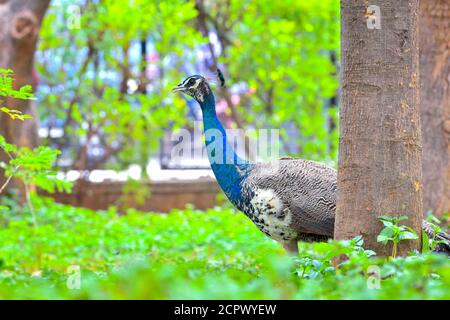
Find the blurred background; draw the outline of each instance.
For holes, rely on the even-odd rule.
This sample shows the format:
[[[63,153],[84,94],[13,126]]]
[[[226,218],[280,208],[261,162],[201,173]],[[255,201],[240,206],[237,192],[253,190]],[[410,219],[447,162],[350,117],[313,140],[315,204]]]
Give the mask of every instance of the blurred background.
[[[194,129],[194,121],[201,120],[201,110],[196,102],[171,93],[171,88],[189,75],[200,74],[212,79],[217,68],[221,68],[227,81],[227,87],[223,89],[213,85],[216,96],[219,116],[227,128],[280,128],[281,149],[278,154],[317,160],[333,165],[337,155],[337,106],[339,27],[339,2],[335,0],[308,1],[162,0],[155,1],[137,0],[130,1],[112,0],[52,0],[47,10],[30,5],[31,10],[41,9],[42,23],[30,77],[37,99],[31,102],[35,125],[24,131],[25,139],[42,144],[62,151],[56,163],[60,176],[76,183],[71,195],[56,193],[56,200],[99,210],[114,205],[159,211],[181,208],[190,203],[199,208],[212,207],[216,202],[218,189],[209,169],[209,162],[204,157],[175,162],[171,160],[172,134],[180,128]],[[198,133],[193,139],[202,139]]]

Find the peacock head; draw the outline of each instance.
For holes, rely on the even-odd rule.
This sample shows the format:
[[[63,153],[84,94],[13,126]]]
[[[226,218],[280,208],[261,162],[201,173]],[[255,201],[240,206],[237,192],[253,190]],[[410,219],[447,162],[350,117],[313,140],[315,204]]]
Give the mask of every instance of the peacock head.
[[[203,103],[207,97],[211,94],[211,90],[205,78],[199,75],[194,75],[187,78],[178,85],[171,90],[174,92],[181,92],[190,96],[200,103]]]

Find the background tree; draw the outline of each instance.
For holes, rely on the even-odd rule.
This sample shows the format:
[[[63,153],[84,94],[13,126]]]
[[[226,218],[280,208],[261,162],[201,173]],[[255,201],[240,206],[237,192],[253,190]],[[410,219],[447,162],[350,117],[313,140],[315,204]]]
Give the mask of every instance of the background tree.
[[[420,51],[421,115],[423,142],[423,191],[424,213],[430,210],[435,214],[440,214],[444,212],[450,212],[450,85],[449,81],[450,73],[450,0],[435,1],[423,0],[420,3],[420,13],[419,17]]]
[[[41,79],[39,102],[47,107],[39,109],[43,128],[50,132],[62,129],[63,134],[47,136],[46,143],[63,151],[60,166],[85,171],[108,168],[122,170],[132,163],[145,167],[150,157],[157,155],[161,138],[168,131],[185,125],[188,114],[200,112],[196,104],[188,104],[178,96],[170,93],[170,88],[188,74],[201,73],[213,79],[216,66],[222,67],[229,87],[223,90],[215,88],[223,117],[227,118],[227,126],[280,128],[285,153],[334,163],[337,153],[337,128],[327,125],[337,118],[337,108],[329,103],[337,87],[336,66],[330,61],[330,54],[338,52],[338,0],[303,2],[293,1],[291,5],[269,1],[189,1],[179,0],[143,1],[106,0],[102,2],[57,0],[52,3],[43,25],[38,55],[38,69]],[[73,5],[77,6],[81,15],[79,27],[67,27]]]
[[[33,78],[33,69],[34,55],[40,27],[43,17],[49,5],[50,0],[4,0],[0,2],[0,68],[14,70],[15,88],[19,88],[36,82]],[[38,143],[37,124],[37,118],[35,117],[26,121],[15,121],[5,114],[0,114],[0,134],[4,136],[8,142],[23,147],[36,147]],[[36,111],[34,105],[30,104],[28,100],[19,100],[8,97],[4,97],[3,106],[13,110],[19,110],[26,114],[36,115]],[[0,150],[0,160],[7,160],[7,156]],[[6,178],[1,175],[0,181]]]
[[[40,110],[40,116],[48,133],[45,142],[63,151],[63,157],[60,166],[85,171],[102,168],[122,169],[133,163],[145,167],[151,154],[155,154],[165,130],[175,125],[181,126],[185,121],[184,100],[170,92],[170,88],[184,76],[181,67],[183,59],[190,60],[189,54],[195,44],[201,43],[200,34],[190,25],[196,14],[193,2],[178,1],[150,1],[138,0],[130,2],[111,0],[97,2],[81,0],[75,1],[59,0],[52,5],[43,26],[39,48],[38,71],[42,78],[41,92],[44,96],[40,102],[48,106]],[[70,8],[79,12],[79,24],[69,28],[67,22],[74,13]],[[51,136],[53,129],[63,130],[61,135]],[[54,56],[61,57],[55,62]]]
[[[339,12],[338,1],[331,0],[321,1],[211,1],[197,0],[198,20],[204,35],[217,35],[217,40],[213,37],[209,37],[209,42],[216,42],[215,51],[218,63],[226,66],[228,83],[239,83],[248,90],[245,94],[240,95],[240,101],[234,106],[229,102],[231,113],[238,126],[283,128],[280,133],[282,141],[283,152],[323,161],[335,162],[337,154],[337,128],[327,125],[337,118],[337,107],[330,105],[330,98],[334,96],[338,84],[335,66],[329,56],[337,53],[339,46]],[[242,119],[236,119],[235,114]]]
[[[381,16],[380,29],[370,22],[380,17],[363,2],[357,0],[341,1],[341,74],[342,84],[338,184],[338,198],[335,229],[335,239],[348,239],[362,234],[367,247],[382,255],[389,255],[391,250],[375,241],[382,227],[378,218],[383,215],[397,216],[406,215],[409,219],[404,223],[420,234],[422,217],[421,180],[421,138],[419,118],[418,13],[418,1],[398,1],[388,0],[378,1]],[[398,253],[404,255],[412,249],[420,249],[418,241],[410,241],[400,246]]]

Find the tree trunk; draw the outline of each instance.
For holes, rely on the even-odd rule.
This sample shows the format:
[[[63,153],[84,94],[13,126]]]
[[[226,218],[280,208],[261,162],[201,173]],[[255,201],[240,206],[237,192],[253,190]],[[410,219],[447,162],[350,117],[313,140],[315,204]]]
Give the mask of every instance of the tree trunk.
[[[0,68],[7,69],[12,69],[14,72],[14,87],[18,88],[22,86],[32,84],[33,80],[32,74],[33,70],[34,54],[36,47],[39,29],[44,15],[51,0],[0,0]],[[23,147],[35,147],[38,143],[38,136],[37,113],[34,106],[30,101],[8,98],[3,101],[2,105],[12,109],[16,109],[33,116],[33,119],[28,119],[24,121],[12,120],[5,114],[0,114],[0,133],[5,137],[8,142]],[[0,161],[6,159],[3,153],[0,156]],[[1,173],[0,180],[1,182],[4,178]]]
[[[420,5],[420,14],[419,18],[420,24],[420,48],[421,106],[421,117],[423,141],[423,194],[424,212],[431,211],[435,214],[441,214],[445,212],[450,212],[450,81],[450,0],[421,0]]]
[[[384,246],[376,241],[377,237],[383,226],[377,218],[382,215],[400,216],[405,215],[409,219],[403,223],[413,228],[420,237],[422,216],[421,175],[421,139],[419,109],[418,0],[377,0],[379,12],[366,2],[358,0],[341,1],[341,78],[341,94],[338,193],[335,232],[335,238],[339,240],[352,238],[358,235],[362,235],[367,248],[374,250],[380,255],[386,256],[391,254],[391,246]],[[404,255],[412,249],[420,249],[420,241],[401,241],[398,254]]]

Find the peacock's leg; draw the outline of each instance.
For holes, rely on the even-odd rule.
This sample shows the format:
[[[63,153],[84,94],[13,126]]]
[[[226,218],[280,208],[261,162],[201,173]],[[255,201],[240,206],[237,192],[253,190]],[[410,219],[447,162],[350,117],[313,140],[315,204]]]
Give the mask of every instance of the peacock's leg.
[[[298,255],[298,244],[297,239],[282,243],[283,246],[286,251],[290,254],[294,255]]]

